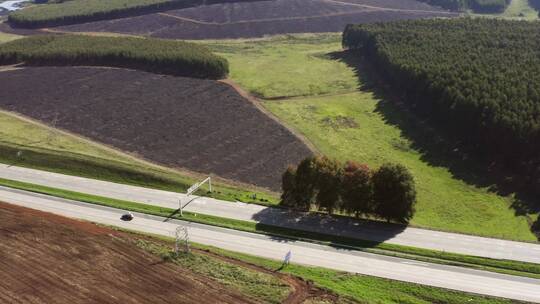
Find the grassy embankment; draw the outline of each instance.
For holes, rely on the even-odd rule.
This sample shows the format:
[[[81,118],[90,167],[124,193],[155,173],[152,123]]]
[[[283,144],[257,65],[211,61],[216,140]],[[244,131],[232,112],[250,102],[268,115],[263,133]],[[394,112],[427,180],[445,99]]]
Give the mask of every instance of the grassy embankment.
[[[402,163],[410,169],[415,177],[418,193],[417,211],[410,224],[415,226],[484,236],[526,241],[536,241],[535,237],[530,231],[527,216],[516,216],[511,208],[513,197],[503,197],[454,177],[448,168],[432,164],[425,160],[421,151],[415,150],[411,139],[405,136],[402,130],[389,120],[405,121],[415,119],[380,99],[368,88],[364,88],[362,71],[357,75],[353,67],[347,65],[341,57],[341,34],[318,34],[314,35],[294,35],[254,40],[213,41],[204,43],[217,53],[227,58],[230,64],[230,77],[248,90],[266,100],[263,105],[287,124],[306,136],[323,154],[342,160],[355,160],[376,167],[387,161]],[[528,215],[533,221],[537,215]]]
[[[197,252],[181,253],[177,256],[170,248],[174,246],[167,246],[161,242],[157,242],[147,239],[135,239],[135,244],[146,251],[159,256],[165,261],[171,262],[179,265],[205,277],[210,278],[232,289],[238,290],[241,294],[246,295],[263,303],[282,303],[287,297],[290,291],[290,287],[285,284],[278,278],[270,274],[250,269],[224,261],[218,258]]]
[[[465,267],[507,274],[531,277],[540,279],[540,265],[536,264],[514,261],[492,259],[411,247],[384,243],[380,243],[305,231],[246,221],[225,218],[209,215],[184,212],[182,218],[177,211],[173,209],[92,195],[16,181],[9,180],[0,178],[0,185],[17,189],[50,195],[57,197],[79,201],[136,212],[150,214],[170,218],[174,218],[204,224],[243,231],[275,236],[291,238],[325,245],[342,246],[368,252],[416,260],[426,262]]]
[[[361,303],[388,304],[392,303],[409,304],[444,303],[453,304],[463,303],[489,304],[518,303],[511,300],[487,297],[455,291],[374,277],[341,272],[318,267],[309,267],[295,264],[291,264],[280,271],[312,281],[318,286],[329,290],[342,297],[337,303],[350,303],[345,299],[350,299]],[[280,269],[282,262],[257,257],[246,254],[237,253],[216,248],[192,243],[193,248],[205,250],[227,257],[243,261],[272,270]],[[168,238],[156,237],[160,240],[168,241],[171,245],[167,246],[163,244],[158,245],[154,242],[140,243],[141,247],[151,252],[162,256],[177,263],[185,263],[186,255],[182,255],[176,259],[171,257],[172,240]]]

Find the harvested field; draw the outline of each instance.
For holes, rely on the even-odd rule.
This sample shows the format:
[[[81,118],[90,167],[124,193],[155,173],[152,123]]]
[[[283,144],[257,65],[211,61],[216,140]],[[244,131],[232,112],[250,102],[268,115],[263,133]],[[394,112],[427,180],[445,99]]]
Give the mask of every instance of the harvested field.
[[[161,259],[140,249],[122,235],[116,236],[114,231],[85,222],[76,221],[46,213],[6,204],[0,202],[0,272],[2,276],[0,283],[0,303],[194,303],[255,303],[251,299],[208,278],[170,263],[163,263]]]
[[[307,146],[284,127],[264,114],[253,104],[242,97],[229,85],[214,81],[158,75],[145,72],[121,69],[86,67],[36,67],[0,72],[0,81],[3,85],[0,95],[0,107],[6,110],[17,112],[46,123],[55,122],[55,126],[140,156],[146,159],[172,167],[184,168],[203,173],[211,173],[230,179],[278,190],[280,186],[280,176],[288,164],[295,163],[312,153]]]
[[[66,26],[57,27],[53,30],[77,32],[110,32],[126,34],[145,35],[162,38],[185,39],[207,39],[257,37],[276,34],[312,32],[341,32],[347,24],[436,17],[451,17],[456,15],[414,0],[271,0],[261,1],[214,4],[174,10],[134,17],[102,21]]]

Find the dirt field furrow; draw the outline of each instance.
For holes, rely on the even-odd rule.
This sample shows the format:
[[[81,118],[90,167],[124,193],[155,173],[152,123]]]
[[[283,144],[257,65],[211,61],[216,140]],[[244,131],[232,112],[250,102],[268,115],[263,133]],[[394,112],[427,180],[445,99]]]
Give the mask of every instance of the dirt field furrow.
[[[282,304],[321,303],[352,303],[325,290],[315,287],[312,282],[293,276],[210,251],[193,248],[191,257],[182,257],[185,262],[177,264],[161,259],[158,254],[165,250],[170,250],[171,242],[147,236],[122,232],[81,221],[69,219],[43,212],[0,202],[0,272],[2,276],[0,283],[0,303],[19,304],[37,303],[73,304],[84,303],[125,303],[144,304],[178,303],[183,304],[212,303],[265,303],[266,295],[259,299],[253,295],[249,298],[238,292],[230,280],[223,285],[210,278],[223,278],[222,268],[232,267],[232,271],[241,278],[249,272],[253,275],[243,279],[259,281],[255,284],[275,284],[280,281],[291,289],[288,296],[282,295]],[[213,268],[198,269],[207,263],[214,264]],[[217,274],[208,277],[208,269]],[[267,281],[273,277],[277,281]],[[271,299],[275,304],[276,298]]]
[[[137,155],[151,161],[171,167],[184,168],[197,172],[216,175],[226,178],[275,190],[279,190],[281,174],[289,164],[293,164],[313,153],[304,143],[287,129],[261,111],[251,102],[242,97],[230,85],[220,82],[159,75],[138,71],[120,69],[81,67],[39,67],[0,72],[0,80],[5,86],[0,92],[0,108],[18,113],[46,123],[56,122],[57,127]]]
[[[224,3],[198,6],[133,17],[108,20],[57,27],[46,31],[63,32],[110,32],[135,35],[144,35],[162,38],[181,39],[207,39],[259,37],[267,35],[294,33],[333,32],[341,32],[348,23],[364,23],[437,17],[454,17],[459,15],[454,12],[449,12],[415,0],[269,0],[267,1],[244,1],[233,3]],[[10,32],[24,34],[40,34],[39,30],[12,29],[4,25],[0,30]]]
[[[115,236],[116,232],[84,222],[69,220],[49,214],[0,203],[0,272],[2,276],[0,283],[0,303],[71,303],[184,303],[188,304],[203,303],[254,303],[252,300],[207,278],[162,260],[145,252],[126,240]]]

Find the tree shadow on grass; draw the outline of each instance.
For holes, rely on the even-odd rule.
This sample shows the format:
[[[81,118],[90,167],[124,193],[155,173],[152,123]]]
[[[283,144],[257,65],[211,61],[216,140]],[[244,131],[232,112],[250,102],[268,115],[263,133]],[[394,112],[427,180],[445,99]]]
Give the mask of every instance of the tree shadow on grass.
[[[346,64],[353,69],[361,84],[359,90],[373,93],[376,99],[379,100],[376,111],[382,115],[386,123],[400,129],[406,141],[403,145],[396,145],[395,149],[412,149],[421,153],[421,160],[432,166],[448,168],[453,177],[481,188],[486,188],[493,192],[503,196],[514,195],[514,200],[511,206],[516,215],[524,215],[540,213],[540,203],[537,191],[533,190],[520,178],[519,174],[510,172],[504,168],[490,155],[478,153],[459,139],[446,132],[432,128],[434,123],[413,113],[413,109],[409,108],[381,77],[375,66],[360,54],[354,51],[348,50],[328,54],[329,58]],[[540,238],[540,219],[534,223],[530,220],[531,230]]]

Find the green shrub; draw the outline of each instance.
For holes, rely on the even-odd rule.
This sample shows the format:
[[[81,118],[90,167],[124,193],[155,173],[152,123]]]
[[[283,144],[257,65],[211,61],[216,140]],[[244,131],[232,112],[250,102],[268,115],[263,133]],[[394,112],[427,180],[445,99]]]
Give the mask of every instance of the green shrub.
[[[357,218],[361,215],[368,215],[374,213],[372,174],[370,168],[366,165],[348,161],[344,168],[342,180],[341,191],[342,206],[341,207],[342,212],[349,214],[354,214]]]
[[[407,223],[412,217],[415,211],[414,206],[416,202],[416,196],[415,183],[412,175],[406,167],[398,164],[390,164],[388,163],[383,165],[374,173],[372,178],[375,207],[374,213],[378,216],[389,221],[393,221],[403,223]]]
[[[0,45],[0,64],[4,65],[24,62],[29,65],[78,65],[107,66],[139,69],[158,73],[189,77],[218,79],[225,77],[228,73],[228,62],[223,58],[215,55],[206,48],[195,44],[179,41],[171,41],[167,40],[124,37],[95,37],[76,35],[46,35],[28,37]]]

